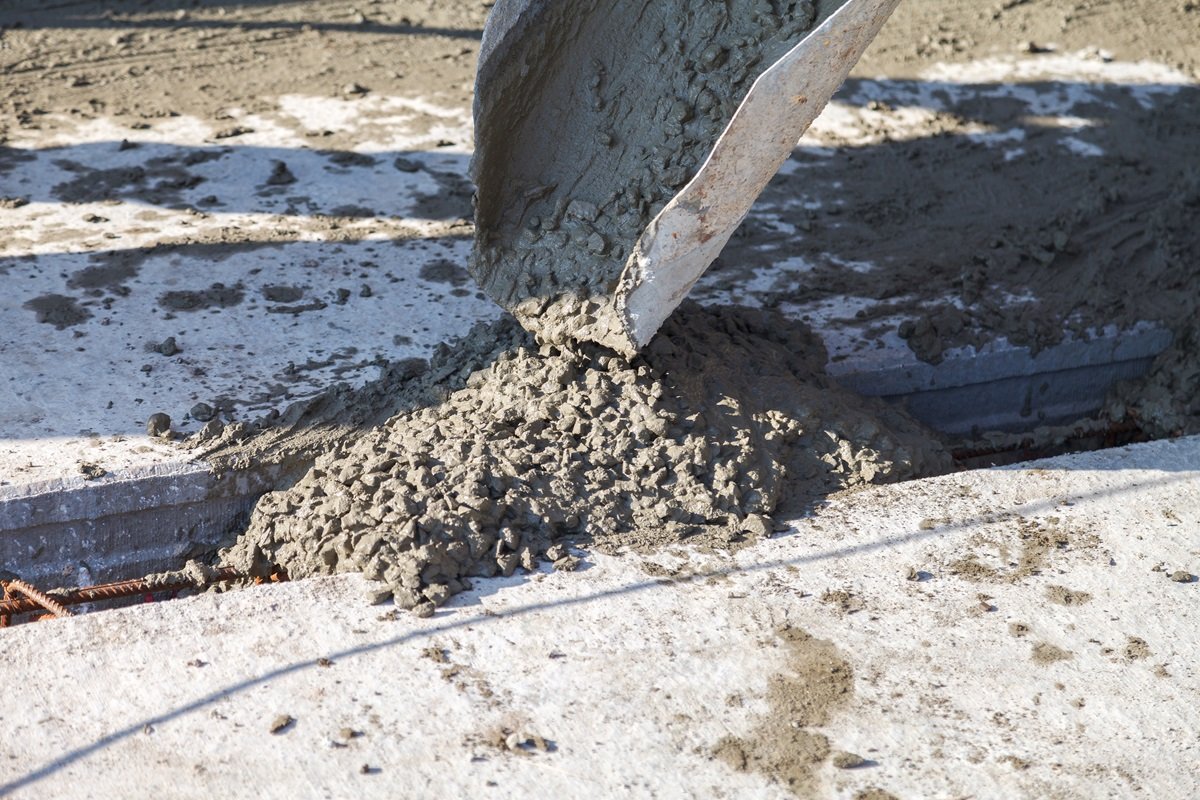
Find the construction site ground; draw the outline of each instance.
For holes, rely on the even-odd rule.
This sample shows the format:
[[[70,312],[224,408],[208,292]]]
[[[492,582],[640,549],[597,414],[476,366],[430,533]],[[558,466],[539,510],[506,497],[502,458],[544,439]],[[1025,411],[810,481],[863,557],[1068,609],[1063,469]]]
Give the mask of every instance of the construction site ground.
[[[1187,436],[1029,464],[964,472],[828,497],[773,538],[731,554],[687,548],[608,555],[580,549],[581,569],[481,580],[428,620],[365,603],[358,576],[263,586],[14,627],[0,632],[11,693],[0,707],[0,797],[560,795],[910,797],[1192,797],[1200,786],[1196,613],[1200,606],[1200,438]],[[172,567],[230,541],[262,492],[293,476],[320,443],[293,451],[291,461],[214,465],[181,444],[213,417],[229,424],[274,418],[343,384],[367,423],[388,411],[372,384],[500,313],[465,272],[471,241],[472,70],[489,4],[461,2],[155,2],[12,4],[0,16],[0,548],[0,566],[46,587],[90,584]],[[862,394],[902,399],[919,419],[953,435],[1069,421],[1111,403],[1113,381],[1138,378],[1179,336],[1163,318],[1078,319],[1058,338],[1015,283],[990,299],[989,313],[1007,325],[998,337],[903,323],[962,306],[963,286],[950,282],[902,296],[888,288],[885,272],[913,282],[959,239],[951,223],[980,228],[972,186],[995,192],[1008,168],[1047,210],[1058,181],[1108,181],[1108,168],[1150,175],[1123,155],[1148,132],[1182,149],[1200,103],[1200,8],[1193,3],[956,2],[903,5],[693,296],[705,303],[771,307],[812,326],[829,352],[828,373]],[[1135,297],[1150,284],[1135,270],[1107,292]],[[901,213],[925,207],[937,224],[923,233]],[[148,418],[169,415],[173,436],[148,436]],[[1183,182],[1188,162],[1156,166]],[[764,736],[790,718],[795,737]],[[863,177],[894,173],[890,190]],[[1170,296],[1200,297],[1192,280]],[[888,224],[890,253],[872,234]]]

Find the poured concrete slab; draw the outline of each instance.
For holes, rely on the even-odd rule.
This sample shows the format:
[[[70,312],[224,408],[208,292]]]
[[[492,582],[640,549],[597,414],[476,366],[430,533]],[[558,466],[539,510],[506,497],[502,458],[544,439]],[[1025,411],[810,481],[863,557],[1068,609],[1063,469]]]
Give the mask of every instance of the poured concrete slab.
[[[0,473],[9,484],[62,477],[62,462],[39,457],[40,443],[55,438],[81,460],[127,458],[116,467],[158,463],[166,451],[141,437],[151,413],[168,413],[179,432],[194,432],[203,423],[188,416],[196,403],[207,403],[228,420],[252,418],[346,379],[360,384],[377,376],[379,360],[428,356],[433,347],[498,314],[469,287],[463,264],[469,245],[470,187],[462,181],[471,135],[465,114],[411,100],[283,97],[275,120],[231,113],[227,130],[187,117],[171,118],[153,128],[133,129],[98,120],[78,124],[69,135],[11,140],[4,192],[26,203],[0,212],[0,268],[13,290],[0,309],[6,357],[0,377],[0,412],[5,444],[0,447]],[[361,144],[353,150],[321,150],[319,133],[355,125]]]
[[[411,98],[332,98],[283,96],[270,118],[230,109],[219,124],[181,116],[128,128],[103,119],[60,120],[52,135],[27,131],[6,141],[3,192],[11,200],[0,212],[0,269],[10,290],[0,308],[0,560],[33,580],[72,582],[81,568],[98,581],[127,577],[176,563],[182,555],[211,549],[277,476],[268,473],[216,478],[205,463],[145,430],[149,415],[165,412],[178,436],[196,432],[211,413],[224,422],[245,421],[281,411],[342,381],[360,387],[378,377],[387,362],[427,357],[435,346],[500,313],[470,286],[463,266],[469,247],[470,186],[462,180],[470,142],[469,113]],[[350,130],[355,132],[355,149],[322,149],[321,139]]]
[[[1199,642],[1200,584],[1182,575],[1200,572],[1200,438],[1193,437],[871,489],[837,498],[786,533],[730,555],[679,548],[652,556],[584,554],[583,570],[481,581],[429,620],[364,604],[359,577],[297,582],[19,626],[1,631],[9,692],[0,708],[0,795],[21,799],[93,796],[258,797],[528,796],[532,787],[550,796],[795,797],[769,773],[739,768],[714,755],[723,742],[742,742],[749,753],[771,730],[782,740],[794,726],[772,702],[774,685],[821,697],[820,677],[780,633],[803,631],[829,644],[853,680],[824,723],[803,729],[866,763],[846,770],[819,756],[796,790],[799,796],[850,798],[873,787],[900,797],[1188,797],[1200,772]]]

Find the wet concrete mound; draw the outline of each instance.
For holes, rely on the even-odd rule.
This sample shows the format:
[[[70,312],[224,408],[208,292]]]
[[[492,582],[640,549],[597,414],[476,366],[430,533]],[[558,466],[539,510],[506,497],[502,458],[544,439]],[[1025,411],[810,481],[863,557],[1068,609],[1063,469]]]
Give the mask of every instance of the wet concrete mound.
[[[896,409],[841,390],[823,375],[826,351],[807,327],[761,310],[684,304],[642,354],[630,361],[599,345],[540,345],[511,318],[478,327],[455,348],[436,355],[427,373],[404,388],[413,408],[327,454],[292,488],[264,496],[245,534],[222,555],[222,562],[262,575],[280,566],[293,578],[357,570],[380,584],[373,600],[393,598],[401,607],[431,610],[465,587],[467,579],[531,569],[543,559],[574,566],[559,540],[568,537],[603,545],[651,545],[684,539],[723,548],[772,534],[772,514],[801,509],[820,496],[858,485],[902,480],[947,471],[951,459],[928,431]]]

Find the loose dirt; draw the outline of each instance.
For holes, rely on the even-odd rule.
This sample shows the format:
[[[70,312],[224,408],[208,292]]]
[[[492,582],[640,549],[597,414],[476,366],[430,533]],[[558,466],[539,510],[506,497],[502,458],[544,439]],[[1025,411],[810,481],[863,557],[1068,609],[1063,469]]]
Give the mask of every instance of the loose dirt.
[[[1057,604],[1069,606],[1081,605],[1088,602],[1092,599],[1092,595],[1087,592],[1071,590],[1065,587],[1058,585],[1052,585],[1047,588],[1046,595],[1048,600]]]
[[[802,629],[787,627],[777,633],[789,651],[788,672],[772,676],[768,682],[767,698],[769,710],[745,737],[728,736],[722,739],[712,748],[712,755],[737,770],[758,772],[783,785],[800,797],[812,796],[815,770],[833,753],[827,736],[811,729],[827,723],[837,711],[849,701],[854,691],[854,671],[832,642],[816,639]],[[848,753],[839,753],[840,766],[847,768],[863,764],[860,758],[855,764]]]
[[[319,2],[238,3],[118,0],[104,3],[10,3],[0,10],[0,62],[6,79],[0,91],[0,136],[9,125],[45,125],[45,115],[59,111],[83,118],[100,115],[117,119],[159,120],[181,113],[221,121],[229,108],[272,114],[279,94],[320,92],[345,97],[345,87],[354,84],[395,95],[434,97],[447,105],[469,105],[475,55],[488,7],[484,3],[419,0],[370,4],[364,11],[350,5]],[[344,134],[333,130],[319,140],[321,145],[344,150]],[[227,123],[221,139],[237,136]]]
[[[1032,645],[1031,650],[1031,657],[1035,664],[1046,665],[1073,658],[1072,653],[1048,642],[1037,642]]]

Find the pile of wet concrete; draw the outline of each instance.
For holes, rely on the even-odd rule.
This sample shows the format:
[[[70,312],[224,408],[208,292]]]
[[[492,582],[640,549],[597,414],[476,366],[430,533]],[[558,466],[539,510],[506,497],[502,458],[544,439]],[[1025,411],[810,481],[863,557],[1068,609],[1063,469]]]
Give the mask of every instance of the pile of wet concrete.
[[[294,578],[359,570],[379,584],[371,599],[431,613],[471,579],[534,568],[543,559],[567,569],[576,566],[563,540],[633,547],[681,540],[726,548],[773,534],[773,515],[801,510],[817,498],[856,485],[903,480],[947,471],[952,461],[935,436],[896,408],[841,390],[823,374],[827,353],[807,327],[767,311],[684,305],[640,356],[630,361],[598,345],[540,345],[510,318],[476,328],[464,341],[436,356],[425,374],[410,381],[402,390],[407,409],[379,427],[343,440],[288,490],[268,494],[259,502],[247,531],[220,559],[260,576],[281,568]]]

